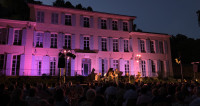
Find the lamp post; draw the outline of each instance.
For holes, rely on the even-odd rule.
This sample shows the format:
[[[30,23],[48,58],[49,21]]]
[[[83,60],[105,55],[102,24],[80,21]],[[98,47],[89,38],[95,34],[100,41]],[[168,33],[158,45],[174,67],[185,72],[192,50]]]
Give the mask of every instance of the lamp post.
[[[138,54],[136,56],[135,59],[137,63],[139,63],[141,59],[141,55],[140,54]],[[139,65],[139,71],[137,76],[139,76],[139,77],[136,77],[137,78],[136,80],[138,81],[140,79],[140,75],[139,74],[141,73],[141,70]],[[139,64],[140,65],[140,64]]]
[[[70,60],[71,56],[74,60],[76,56],[70,52],[72,52],[72,50],[68,50],[68,51],[65,49],[61,50],[61,52],[59,54],[59,62],[58,69],[59,67],[59,72],[60,80],[62,75],[61,74],[61,69],[62,67],[64,71],[63,72],[63,77],[64,75],[63,80],[65,84],[66,74],[66,59],[67,61]],[[69,72],[69,69],[68,70]]]

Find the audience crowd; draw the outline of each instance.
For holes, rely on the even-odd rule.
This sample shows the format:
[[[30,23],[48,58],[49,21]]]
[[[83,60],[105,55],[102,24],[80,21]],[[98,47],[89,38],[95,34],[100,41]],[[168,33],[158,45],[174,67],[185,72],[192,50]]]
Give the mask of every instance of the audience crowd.
[[[141,82],[132,84],[119,82],[118,85],[112,82],[95,83],[81,84],[73,84],[70,82],[64,84],[56,83],[49,84],[41,83],[33,83],[33,84],[16,82],[11,84],[0,84],[0,106],[200,106],[200,88],[198,83],[165,83],[159,82],[149,83],[145,84]]]

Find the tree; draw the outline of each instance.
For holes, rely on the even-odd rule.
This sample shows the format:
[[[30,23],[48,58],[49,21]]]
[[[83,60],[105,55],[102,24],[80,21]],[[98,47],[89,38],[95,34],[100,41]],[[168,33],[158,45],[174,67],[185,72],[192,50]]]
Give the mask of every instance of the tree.
[[[92,7],[88,6],[87,9],[89,11],[93,11]]]
[[[24,1],[26,0],[15,0],[15,2],[12,1],[14,0],[3,0],[1,1],[2,5],[3,8],[0,9],[4,10],[0,12],[3,14],[2,18],[5,18],[19,20],[29,20],[29,16],[30,12],[29,8],[26,2]]]
[[[75,7],[71,4],[72,3],[68,1],[65,3],[65,7],[69,8],[73,8]]]
[[[198,23],[200,27],[200,10],[199,10],[196,12],[198,16]]]
[[[65,3],[64,0],[55,0],[57,1],[53,2],[53,6],[60,7],[65,7]]]
[[[83,8],[81,4],[78,4],[78,6],[77,4],[75,8],[78,9],[82,9]]]

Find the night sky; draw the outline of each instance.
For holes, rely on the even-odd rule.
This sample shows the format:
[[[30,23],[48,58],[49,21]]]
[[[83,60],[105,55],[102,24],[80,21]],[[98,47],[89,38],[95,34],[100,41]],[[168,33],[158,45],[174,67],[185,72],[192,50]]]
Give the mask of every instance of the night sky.
[[[137,28],[138,28],[146,32],[164,33],[172,35],[182,34],[187,36],[190,38],[200,38],[200,26],[198,26],[198,18],[196,12],[198,10],[200,10],[200,0],[64,0],[66,1],[70,1],[74,6],[80,3],[81,3],[83,7],[86,7],[91,6],[95,12],[96,11],[110,13],[119,14],[123,15],[136,16],[137,17],[134,23],[137,24]],[[48,5],[52,5],[52,3],[56,0],[37,0],[43,2],[43,4]]]

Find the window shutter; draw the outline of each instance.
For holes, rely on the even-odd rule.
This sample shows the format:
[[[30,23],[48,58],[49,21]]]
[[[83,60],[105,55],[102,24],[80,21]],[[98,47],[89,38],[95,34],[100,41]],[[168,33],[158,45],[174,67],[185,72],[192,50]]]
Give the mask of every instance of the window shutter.
[[[27,31],[27,29],[23,29],[22,32],[22,46],[25,46],[26,44]]]
[[[43,47],[46,48],[50,48],[51,40],[50,36],[51,36],[50,32],[46,32],[45,31],[44,36],[43,42],[44,40],[43,44],[44,43]]]
[[[118,64],[119,68],[119,72],[120,71],[124,73],[122,74],[124,77],[125,73],[125,67],[124,60],[123,59],[119,59],[119,66]]]
[[[32,70],[31,74],[32,76],[36,76],[37,74],[37,72],[36,61],[35,62],[36,58],[35,60],[36,56],[32,55],[32,68],[31,72]]]
[[[65,14],[63,13],[61,13],[61,24],[64,25],[65,25]]]
[[[128,49],[129,47],[129,52],[133,52],[133,38],[131,38],[133,37],[129,38],[129,46]]]
[[[74,51],[75,47],[75,43],[76,45],[75,40],[75,34],[72,34],[71,37],[71,49],[73,49]]]
[[[146,43],[147,53],[150,53],[150,39],[146,39]]]
[[[166,64],[165,68],[166,67],[165,71],[166,75],[166,77],[170,76],[169,63],[168,59],[166,62],[165,60],[165,66]]]
[[[103,74],[102,73],[102,60],[103,59],[99,58],[99,73]]]
[[[71,58],[71,76],[75,76],[75,59]]]
[[[33,47],[36,47],[36,34],[37,34],[35,30],[33,33]],[[43,43],[44,43],[44,42],[43,41]]]
[[[28,75],[24,73],[26,72],[25,71],[24,69],[25,69],[24,65],[25,67],[25,55],[23,54],[24,55],[20,55],[20,70],[19,75],[22,76],[25,74],[25,75]]]
[[[155,40],[156,53],[159,53],[159,47],[158,40]]]
[[[131,75],[134,75],[134,63],[133,59],[130,59],[129,66],[129,70]]]
[[[84,19],[82,15],[80,17],[80,26],[83,27],[83,25],[84,21],[83,23]]]
[[[152,77],[152,63],[150,59],[147,60],[147,66],[148,64],[147,68],[148,66],[148,76],[151,77]]]
[[[99,51],[102,51],[102,47],[101,36],[98,36],[98,45]]]
[[[59,33],[57,37],[58,37],[57,41],[58,45],[58,49],[62,49],[63,47],[63,34],[61,33]]]
[[[6,75],[9,76],[11,75],[12,63],[12,54],[7,54],[6,67]]]
[[[133,21],[131,19],[129,22],[129,32],[132,32],[133,30]]]
[[[113,41],[112,37],[109,37],[109,42],[110,43],[109,46],[110,44],[109,49],[112,53],[113,49]]]
[[[119,43],[119,50],[120,52],[124,52],[124,39],[122,38],[120,38],[119,41],[118,45]]]
[[[98,21],[98,29],[101,29],[101,18],[99,16]]]
[[[118,20],[118,30],[121,31],[123,30],[123,24],[122,20]]]
[[[138,72],[140,72],[141,76],[143,76],[142,73],[142,60],[139,60],[139,71]],[[137,74],[138,74],[139,73],[137,73]]]
[[[159,60],[157,60],[157,73],[160,73],[161,71],[161,61]]]
[[[112,30],[112,19],[110,18],[108,18],[108,29]]]
[[[138,52],[141,53],[141,43],[139,38],[138,41]]]
[[[90,17],[89,21],[90,21],[89,25],[90,23],[90,28],[91,28],[95,27],[93,26],[94,20],[93,22],[93,17]]]
[[[72,20],[71,18],[72,22],[72,26],[76,26],[76,15],[74,14],[72,14]]]
[[[104,59],[105,68],[104,73],[107,73],[108,69],[108,60],[106,59]]]
[[[113,68],[113,60],[114,59],[110,58],[110,68]]]
[[[89,41],[90,50],[94,50],[94,40],[93,35],[90,35],[90,43]]]
[[[83,35],[80,35],[80,49],[83,50],[84,48],[84,42]]]
[[[107,51],[110,51],[110,47],[109,44],[110,46],[109,42],[110,44],[109,38],[106,38],[107,42],[106,41],[107,45],[106,43],[107,47]]]
[[[165,49],[165,54],[168,54],[168,44],[166,40],[164,42],[164,49],[165,47],[164,51]]]
[[[42,70],[41,75],[44,74],[49,75],[50,71],[50,60],[49,56],[43,56],[42,66]]]
[[[12,45],[13,44],[14,36],[14,29],[13,28],[9,28],[8,41],[8,45]]]

